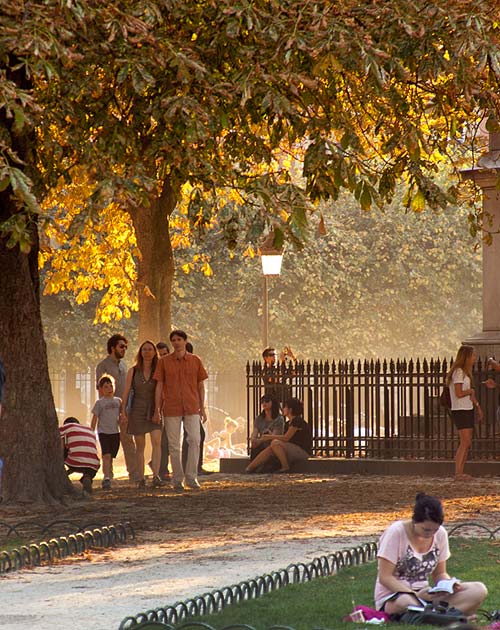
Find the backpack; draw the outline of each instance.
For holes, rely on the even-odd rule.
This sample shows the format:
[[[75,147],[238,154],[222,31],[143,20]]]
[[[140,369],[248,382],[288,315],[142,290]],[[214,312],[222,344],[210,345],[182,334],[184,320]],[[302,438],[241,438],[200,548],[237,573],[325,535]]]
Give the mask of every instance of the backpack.
[[[443,389],[440,395],[439,400],[440,406],[448,410],[452,409],[451,408],[451,396],[449,386],[445,384]]]
[[[467,617],[462,611],[454,607],[450,607],[446,601],[440,602],[433,602],[429,603],[424,606],[410,606],[403,613],[390,615],[390,619],[401,624],[422,625],[447,626],[454,624],[467,624]]]

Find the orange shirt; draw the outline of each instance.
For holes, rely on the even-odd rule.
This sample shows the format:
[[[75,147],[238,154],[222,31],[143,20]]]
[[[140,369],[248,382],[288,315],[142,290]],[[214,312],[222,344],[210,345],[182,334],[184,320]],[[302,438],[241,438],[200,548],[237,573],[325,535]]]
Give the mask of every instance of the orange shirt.
[[[207,379],[208,375],[199,357],[186,352],[183,358],[178,359],[174,353],[162,357],[158,362],[153,379],[163,384],[163,416],[181,416],[198,414],[200,410],[200,403],[198,387],[199,383]]]

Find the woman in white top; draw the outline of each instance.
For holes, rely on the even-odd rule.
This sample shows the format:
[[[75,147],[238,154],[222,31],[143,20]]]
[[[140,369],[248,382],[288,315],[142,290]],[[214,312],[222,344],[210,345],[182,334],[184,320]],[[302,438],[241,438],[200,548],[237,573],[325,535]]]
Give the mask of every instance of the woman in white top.
[[[462,345],[446,377],[446,383],[449,387],[451,400],[451,416],[459,435],[459,445],[455,457],[455,480],[471,479],[470,475],[464,474],[464,467],[471,444],[475,419],[474,407],[476,408],[478,423],[482,420],[483,413],[475,396],[475,390],[471,387],[472,381],[472,368],[476,359],[476,355],[473,346]]]

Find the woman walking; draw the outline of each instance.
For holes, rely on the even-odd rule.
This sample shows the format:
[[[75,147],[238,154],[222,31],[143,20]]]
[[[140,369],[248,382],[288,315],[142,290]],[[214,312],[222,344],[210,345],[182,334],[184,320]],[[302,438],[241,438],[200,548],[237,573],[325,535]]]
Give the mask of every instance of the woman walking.
[[[153,377],[158,360],[158,354],[155,344],[150,341],[146,341],[141,344],[136,357],[134,366],[128,370],[122,405],[122,415],[127,424],[127,433],[133,436],[136,450],[136,465],[139,477],[138,482],[138,488],[145,488],[144,469],[145,436],[149,433],[152,447],[151,467],[153,471],[152,487],[159,487],[166,484],[160,477],[159,473],[161,454],[161,446],[162,424],[152,420],[155,409],[155,396],[156,382]],[[131,396],[130,405],[126,405]]]
[[[457,355],[446,377],[446,383],[450,390],[451,404],[451,416],[459,435],[459,445],[455,457],[455,480],[467,480],[472,476],[464,474],[464,467],[471,444],[475,419],[475,408],[478,422],[482,420],[482,410],[475,396],[475,391],[472,387],[472,368],[477,358],[473,346],[462,345],[458,351]]]

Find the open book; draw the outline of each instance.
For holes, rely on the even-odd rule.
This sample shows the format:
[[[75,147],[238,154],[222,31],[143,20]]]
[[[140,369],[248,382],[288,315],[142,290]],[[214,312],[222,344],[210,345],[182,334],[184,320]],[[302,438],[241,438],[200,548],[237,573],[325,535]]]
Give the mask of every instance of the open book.
[[[444,592],[452,594],[454,591],[454,585],[460,583],[460,580],[454,577],[453,578],[440,580],[435,586],[429,589],[428,593],[433,593]]]

